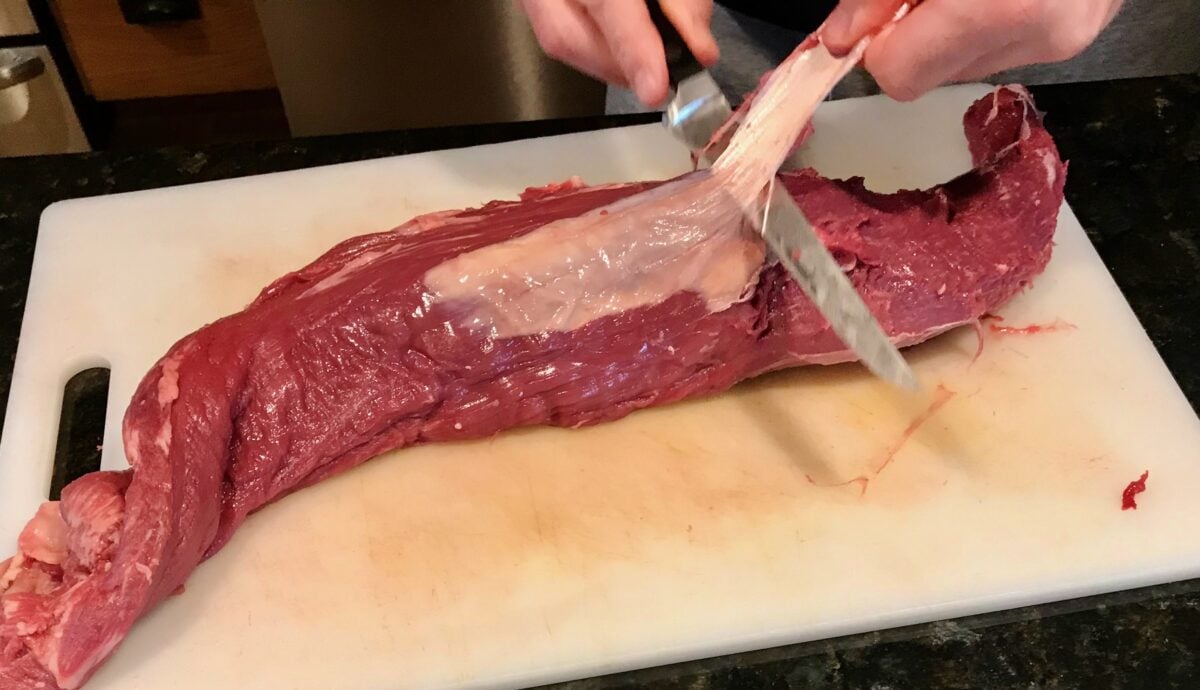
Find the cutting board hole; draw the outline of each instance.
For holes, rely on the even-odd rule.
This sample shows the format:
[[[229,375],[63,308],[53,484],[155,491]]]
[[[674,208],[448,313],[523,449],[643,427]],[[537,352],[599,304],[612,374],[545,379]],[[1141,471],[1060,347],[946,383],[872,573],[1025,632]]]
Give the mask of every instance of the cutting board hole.
[[[97,367],[84,370],[70,378],[64,388],[64,394],[49,499],[58,501],[62,488],[82,475],[99,470],[110,379],[110,369]]]

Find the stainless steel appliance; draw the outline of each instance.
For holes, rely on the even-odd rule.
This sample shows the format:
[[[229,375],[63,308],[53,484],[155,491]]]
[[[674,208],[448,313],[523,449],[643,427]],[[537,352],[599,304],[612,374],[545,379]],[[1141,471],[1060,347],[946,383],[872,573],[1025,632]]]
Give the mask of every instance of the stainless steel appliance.
[[[254,0],[292,132],[295,136],[390,129],[569,117],[604,113],[604,86],[544,56],[525,18],[512,0],[304,0]]]

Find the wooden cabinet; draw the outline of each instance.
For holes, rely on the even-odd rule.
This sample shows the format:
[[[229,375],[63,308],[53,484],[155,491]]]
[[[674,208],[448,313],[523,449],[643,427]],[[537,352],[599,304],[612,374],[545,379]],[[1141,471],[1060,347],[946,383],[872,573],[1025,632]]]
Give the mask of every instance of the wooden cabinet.
[[[117,0],[51,0],[52,8],[85,89],[95,98],[101,101],[206,94],[274,88],[275,80],[252,0],[202,0],[200,18],[172,23],[141,25],[127,22]]]

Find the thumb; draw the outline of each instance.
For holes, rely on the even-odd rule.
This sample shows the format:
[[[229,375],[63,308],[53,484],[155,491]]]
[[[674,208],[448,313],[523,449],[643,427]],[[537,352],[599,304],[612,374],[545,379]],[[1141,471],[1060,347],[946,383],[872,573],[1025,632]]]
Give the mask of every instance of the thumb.
[[[840,55],[848,53],[859,40],[879,29],[892,18],[904,0],[841,0],[825,22],[821,37],[822,41],[833,54]]]

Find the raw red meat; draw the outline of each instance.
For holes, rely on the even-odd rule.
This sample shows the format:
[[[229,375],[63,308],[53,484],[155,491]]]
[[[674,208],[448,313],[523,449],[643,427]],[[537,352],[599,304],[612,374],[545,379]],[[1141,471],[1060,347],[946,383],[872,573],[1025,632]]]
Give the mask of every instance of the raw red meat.
[[[180,340],[144,378],[126,413],[123,439],[132,470],[90,474],[67,487],[60,503],[46,505],[29,524],[14,558],[0,564],[0,688],[79,687],[115,648],[139,616],[179,588],[200,562],[220,549],[247,516],[268,503],[398,446],[485,437],[512,427],[543,424],[576,427],[612,420],[642,408],[724,390],[740,381],[774,369],[853,359],[796,285],[769,259],[756,267],[747,296],[717,311],[694,291],[680,291],[651,303],[594,318],[577,327],[506,337],[462,325],[471,303],[433,299],[425,277],[448,261],[525,236],[555,220],[575,218],[614,203],[665,183],[643,183],[589,188],[568,184],[531,191],[521,200],[417,218],[393,231],[349,239],[310,265],[273,283],[247,308]],[[1001,88],[974,104],[963,119],[977,169],[933,190],[876,194],[859,180],[831,181],[809,170],[781,176],[895,342],[908,346],[978,318],[1001,305],[1041,272],[1049,259],[1066,170],[1027,93],[1020,88]],[[729,232],[758,248],[736,227]]]

